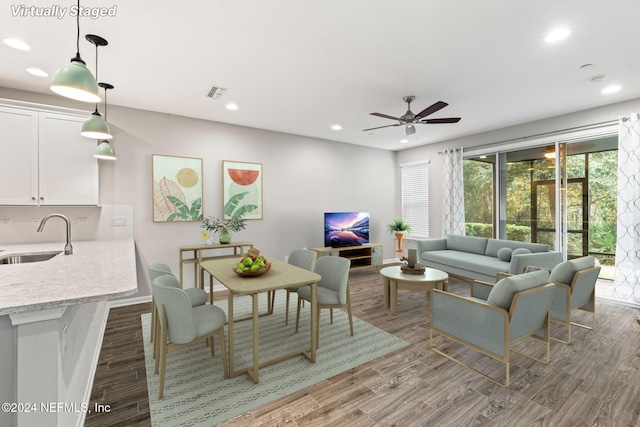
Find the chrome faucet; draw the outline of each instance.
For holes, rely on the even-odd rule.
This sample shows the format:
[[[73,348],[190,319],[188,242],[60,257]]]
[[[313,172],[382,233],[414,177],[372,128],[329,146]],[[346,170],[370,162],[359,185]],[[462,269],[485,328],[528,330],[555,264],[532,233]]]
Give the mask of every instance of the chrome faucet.
[[[52,217],[58,217],[63,219],[66,223],[66,244],[64,250],[64,255],[69,255],[73,253],[73,248],[71,244],[71,226],[70,222],[67,217],[61,214],[55,214],[55,213],[46,216],[41,222],[36,232],[42,232],[47,221]]]

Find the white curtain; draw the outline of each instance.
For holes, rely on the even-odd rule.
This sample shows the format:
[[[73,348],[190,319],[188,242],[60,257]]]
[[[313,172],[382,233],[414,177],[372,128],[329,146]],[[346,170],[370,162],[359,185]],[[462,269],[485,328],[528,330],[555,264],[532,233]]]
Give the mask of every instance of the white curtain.
[[[443,216],[443,236],[450,234],[465,235],[464,185],[463,180],[463,148],[457,149],[449,149],[442,153],[444,164]]]
[[[634,113],[627,117],[621,117],[619,124],[618,159],[618,186],[617,225],[616,266],[614,286],[614,290],[617,297],[625,301],[632,303],[640,304],[640,163],[640,114]]]

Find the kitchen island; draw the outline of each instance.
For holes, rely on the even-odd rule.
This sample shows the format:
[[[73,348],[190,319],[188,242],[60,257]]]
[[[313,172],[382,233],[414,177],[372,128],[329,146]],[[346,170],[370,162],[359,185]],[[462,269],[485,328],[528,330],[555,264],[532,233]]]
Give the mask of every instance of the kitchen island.
[[[0,314],[10,318],[15,340],[15,357],[10,361],[2,361],[2,368],[12,370],[16,374],[14,398],[15,411],[9,425],[26,426],[36,425],[59,426],[82,425],[87,411],[93,409],[89,401],[91,387],[109,309],[108,300],[135,294],[137,290],[137,277],[134,239],[129,239],[73,242],[73,255],[63,255],[64,243],[42,243],[23,245],[0,245],[0,256],[57,251],[62,252],[47,261],[0,265]]]
[[[0,265],[0,315],[30,312],[51,308],[117,298],[137,293],[135,247],[133,239],[120,240],[88,241],[73,242],[74,254],[68,255],[60,254],[46,261],[17,264]],[[5,255],[63,250],[64,243],[41,243],[24,245],[0,245],[0,257]]]

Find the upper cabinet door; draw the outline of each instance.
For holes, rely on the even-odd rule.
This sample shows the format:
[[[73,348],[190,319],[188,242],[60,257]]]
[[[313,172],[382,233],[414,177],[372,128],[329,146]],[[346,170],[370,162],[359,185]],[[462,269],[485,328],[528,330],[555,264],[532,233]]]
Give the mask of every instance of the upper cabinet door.
[[[97,141],[80,135],[82,124],[86,118],[55,113],[39,112],[39,205],[97,205],[99,201],[99,177],[98,160],[94,157]]]
[[[6,107],[0,106],[0,204],[7,205],[38,205],[38,190],[38,111]]]

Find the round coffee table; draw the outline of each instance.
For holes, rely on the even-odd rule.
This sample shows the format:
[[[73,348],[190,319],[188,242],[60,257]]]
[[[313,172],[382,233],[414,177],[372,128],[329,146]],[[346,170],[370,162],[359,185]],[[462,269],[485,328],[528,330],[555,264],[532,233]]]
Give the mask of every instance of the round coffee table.
[[[426,291],[428,297],[431,290],[436,289],[448,291],[448,274],[440,270],[426,267],[424,274],[418,275],[407,274],[402,272],[400,266],[391,266],[380,269],[384,293],[384,307],[395,313],[397,309],[397,289]]]

